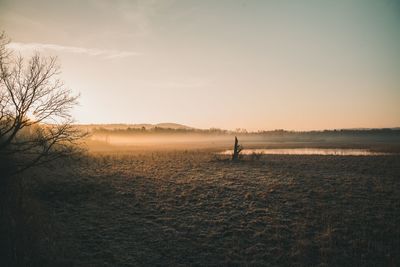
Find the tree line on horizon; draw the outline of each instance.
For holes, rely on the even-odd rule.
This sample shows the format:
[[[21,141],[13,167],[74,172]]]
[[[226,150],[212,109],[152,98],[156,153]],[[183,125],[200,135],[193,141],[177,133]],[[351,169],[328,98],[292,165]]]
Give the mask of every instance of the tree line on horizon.
[[[248,131],[245,129],[228,130],[217,128],[202,129],[192,128],[169,128],[156,126],[151,128],[141,127],[128,127],[124,129],[118,128],[112,129],[101,127],[96,127],[91,130],[92,134],[100,134],[105,135],[109,134],[124,135],[157,134],[189,134],[212,135],[224,135],[255,136],[259,135],[278,136],[296,136],[302,135],[302,136],[325,135],[352,135],[356,136],[369,135],[393,135],[395,136],[400,135],[400,128],[388,128],[366,129],[340,129],[315,131],[300,131],[277,129],[276,130]]]

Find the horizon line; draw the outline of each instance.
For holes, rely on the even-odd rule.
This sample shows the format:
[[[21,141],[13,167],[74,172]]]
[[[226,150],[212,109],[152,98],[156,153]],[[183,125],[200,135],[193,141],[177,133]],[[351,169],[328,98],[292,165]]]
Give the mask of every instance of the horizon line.
[[[324,131],[347,130],[373,130],[392,129],[390,130],[396,129],[400,129],[400,124],[399,126],[377,127],[367,127],[335,128],[324,128],[316,129],[318,128],[304,130],[294,129],[281,128],[267,129],[247,130],[246,128],[242,128],[238,127],[234,129],[227,129],[213,126],[208,128],[201,128],[190,126],[185,124],[170,122],[148,123],[132,123],[115,122],[111,123],[73,123],[73,125],[79,126],[102,125],[125,125],[129,126],[130,125],[149,125],[156,126],[160,124],[174,124],[188,128],[198,130],[205,130],[216,129],[229,131],[234,132],[238,132],[238,130],[243,130],[243,132],[253,133],[267,131],[265,132],[272,131],[276,131],[299,132],[305,132]]]

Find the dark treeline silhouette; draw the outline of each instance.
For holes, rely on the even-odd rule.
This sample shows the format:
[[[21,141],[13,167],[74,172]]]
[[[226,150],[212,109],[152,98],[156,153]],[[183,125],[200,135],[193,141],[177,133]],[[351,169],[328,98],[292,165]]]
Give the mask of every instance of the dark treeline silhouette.
[[[265,131],[259,131],[249,132],[244,129],[240,129],[233,131],[216,128],[205,129],[187,128],[177,128],[154,127],[148,128],[144,127],[138,128],[129,127],[125,128],[109,129],[101,127],[92,128],[92,134],[115,134],[119,135],[152,134],[190,134],[213,135],[219,135],[238,136],[284,138],[286,137],[295,138],[313,138],[346,137],[378,137],[380,136],[384,138],[400,138],[400,128],[365,129],[347,129],[333,130],[311,131],[290,131],[278,129],[279,130]]]
[[[217,135],[221,135],[232,134],[230,131],[216,128],[205,129],[185,128],[171,128],[159,127],[154,127],[148,128],[144,127],[138,128],[133,128],[129,127],[124,129],[118,128],[120,129],[108,129],[100,127],[99,128],[95,128],[91,131],[95,134],[118,134],[123,135],[138,134],[191,134],[195,133],[196,134]]]

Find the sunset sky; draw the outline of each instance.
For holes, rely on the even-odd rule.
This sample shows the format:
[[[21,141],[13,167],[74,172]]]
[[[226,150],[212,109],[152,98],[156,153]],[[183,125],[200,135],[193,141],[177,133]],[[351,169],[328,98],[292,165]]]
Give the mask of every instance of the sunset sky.
[[[285,1],[272,0],[248,1],[205,1],[144,0],[140,1],[75,0],[69,1],[37,0],[0,0],[0,27],[12,40],[9,47],[25,55],[35,50],[47,55],[57,55],[62,68],[62,77],[68,87],[81,94],[80,104],[73,112],[78,123],[146,123],[175,122],[201,128],[219,127],[228,129],[243,128],[250,130],[283,128],[297,130],[370,127],[400,127],[400,0]]]

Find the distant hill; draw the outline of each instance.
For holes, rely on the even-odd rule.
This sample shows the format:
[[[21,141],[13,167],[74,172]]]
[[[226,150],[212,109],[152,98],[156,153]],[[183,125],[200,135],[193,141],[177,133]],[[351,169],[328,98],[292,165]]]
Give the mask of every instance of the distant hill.
[[[175,123],[164,123],[152,124],[148,124],[142,123],[144,124],[76,124],[75,126],[80,129],[91,131],[94,129],[118,130],[133,129],[140,129],[144,128],[147,130],[152,129],[158,127],[158,128],[173,129],[187,129],[185,130],[194,129],[195,128],[184,125]]]
[[[174,123],[160,123],[153,125],[156,127],[164,128],[175,129],[195,129],[193,128],[185,125]]]

